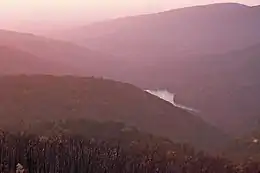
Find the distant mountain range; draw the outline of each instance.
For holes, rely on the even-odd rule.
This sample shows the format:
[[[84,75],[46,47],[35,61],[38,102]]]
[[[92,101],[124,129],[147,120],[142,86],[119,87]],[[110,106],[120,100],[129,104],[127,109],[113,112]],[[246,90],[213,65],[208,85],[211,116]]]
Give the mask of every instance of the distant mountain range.
[[[25,53],[33,55],[37,60],[48,62],[52,64],[61,64],[66,66],[68,72],[72,74],[92,76],[94,74],[98,76],[104,76],[113,70],[112,69],[116,66],[120,66],[119,61],[109,55],[90,50],[85,47],[79,46],[75,44],[69,42],[61,41],[44,37],[38,36],[32,34],[22,33],[12,31],[0,30],[0,46],[22,51]],[[30,56],[29,59],[33,59]]]
[[[230,3],[225,4],[216,4],[203,6],[191,7],[153,14],[129,17],[93,24],[67,32],[62,37],[92,48],[117,55],[127,56],[137,60],[141,57],[151,58],[160,59],[166,57],[172,58],[185,55],[221,53],[242,49],[260,43],[260,6],[251,7],[240,4]]]
[[[112,54],[125,60],[126,64],[121,80],[126,80],[145,88],[162,89],[167,89],[177,94],[177,101],[186,105],[193,107],[202,111],[202,117],[213,123],[225,128],[226,130],[236,132],[251,128],[248,124],[252,120],[251,117],[257,117],[260,111],[257,104],[260,99],[258,90],[259,84],[257,77],[259,73],[260,43],[260,6],[249,7],[245,5],[232,3],[217,4],[179,9],[160,13],[122,18],[98,23],[79,28],[66,33],[63,38],[96,50]]]
[[[0,45],[0,75],[21,74],[71,74],[75,73],[76,69],[77,68],[72,68],[61,63],[50,62],[44,59],[39,58],[36,56],[32,54],[16,49],[2,46],[2,48]]]
[[[258,90],[260,83],[258,79],[260,66],[260,7],[251,7],[239,4],[218,4],[186,8],[154,14],[122,18],[98,23],[53,35],[67,41],[62,41],[33,35],[1,30],[0,39],[0,53],[9,49],[1,55],[0,60],[6,63],[4,71],[0,69],[0,75],[7,71],[17,74],[33,74],[37,73],[52,74],[69,74],[81,76],[92,76],[109,78],[134,84],[143,89],[166,89],[175,94],[177,103],[200,110],[200,114],[203,119],[229,132],[236,133],[250,131],[254,126],[259,117],[260,109],[258,105],[260,98],[260,94]],[[12,61],[5,60],[13,56]],[[26,68],[29,63],[32,68]],[[15,63],[21,61],[25,63]],[[4,67],[1,62],[0,67]],[[21,66],[18,69],[17,64]]]

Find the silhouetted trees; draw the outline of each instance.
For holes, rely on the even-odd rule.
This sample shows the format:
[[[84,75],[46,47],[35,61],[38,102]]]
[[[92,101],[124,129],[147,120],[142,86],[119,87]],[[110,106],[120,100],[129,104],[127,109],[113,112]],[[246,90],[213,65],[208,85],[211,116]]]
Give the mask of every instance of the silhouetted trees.
[[[235,165],[225,159],[216,157],[211,157],[201,152],[196,154],[194,150],[184,145],[180,145],[174,150],[170,150],[159,144],[152,144],[141,145],[140,141],[133,141],[130,143],[121,143],[115,140],[109,140],[105,141],[93,138],[89,139],[74,135],[60,135],[49,137],[24,134],[10,134],[2,132],[0,138],[0,173],[7,173],[24,170],[25,172],[32,173],[117,173],[154,173],[158,172],[167,173],[257,173],[260,169],[260,164],[251,162],[239,165]]]

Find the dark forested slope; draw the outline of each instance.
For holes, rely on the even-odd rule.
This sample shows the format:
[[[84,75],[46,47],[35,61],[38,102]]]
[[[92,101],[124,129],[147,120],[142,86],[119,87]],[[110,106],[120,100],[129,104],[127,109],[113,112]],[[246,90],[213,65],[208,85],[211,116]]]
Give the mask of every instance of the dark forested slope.
[[[182,173],[186,172],[191,173],[211,172],[218,173],[247,173],[258,172],[260,169],[260,164],[251,160],[244,161],[239,163],[220,157],[211,156],[202,151],[197,151],[188,145],[175,143],[167,139],[156,136],[137,130],[136,128],[127,126],[122,123],[111,122],[99,122],[80,119],[76,120],[65,120],[33,123],[22,130],[21,126],[15,127],[18,132],[8,130],[0,132],[0,161],[2,164],[0,168],[1,172],[6,173],[13,172],[17,170],[28,172],[59,172],[63,173],[68,172],[82,172],[97,173],[106,172],[110,173],[127,172],[132,172],[141,173],[145,172]]]
[[[51,120],[67,118],[79,118],[94,119],[104,121],[106,120],[121,121],[152,133],[170,138],[176,141],[191,143],[198,147],[203,147],[212,148],[221,144],[228,138],[219,131],[207,124],[198,117],[192,115],[185,111],[175,107],[169,103],[147,93],[129,84],[100,79],[88,78],[64,77],[40,76],[33,76],[29,77],[23,76],[15,77],[0,77],[0,114],[3,120],[0,124],[11,123],[9,122],[24,123],[45,120]]]

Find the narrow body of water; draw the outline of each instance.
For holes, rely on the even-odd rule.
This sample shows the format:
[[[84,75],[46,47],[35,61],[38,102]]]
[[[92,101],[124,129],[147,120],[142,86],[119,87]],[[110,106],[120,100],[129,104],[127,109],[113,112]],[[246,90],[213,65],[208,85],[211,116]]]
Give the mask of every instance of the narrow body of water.
[[[160,98],[166,101],[171,103],[176,107],[186,110],[190,112],[198,113],[199,111],[189,107],[179,104],[178,105],[175,101],[175,94],[172,93],[166,90],[147,90],[145,91]]]

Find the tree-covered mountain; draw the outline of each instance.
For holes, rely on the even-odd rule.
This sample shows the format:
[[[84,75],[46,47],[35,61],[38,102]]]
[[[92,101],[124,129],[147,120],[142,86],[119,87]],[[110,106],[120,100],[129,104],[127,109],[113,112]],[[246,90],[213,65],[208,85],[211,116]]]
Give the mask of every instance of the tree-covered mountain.
[[[67,73],[84,76],[101,76],[134,84],[144,89],[167,89],[171,92],[176,94],[176,99],[178,103],[200,110],[200,117],[232,133],[249,131],[258,117],[259,111],[258,103],[260,99],[258,91],[259,85],[258,81],[259,63],[258,59],[259,55],[259,40],[258,25],[259,7],[250,7],[239,4],[216,4],[212,5],[186,8],[155,14],[123,18],[91,25],[73,32],[73,40],[77,43],[86,45],[101,51],[122,56],[111,56],[92,51],[83,46],[76,45],[72,43],[50,39],[29,34],[25,34],[7,31],[0,31],[1,45],[8,46],[12,49],[18,49],[36,56],[40,59],[55,64],[66,65]],[[102,44],[112,48],[104,48]],[[182,49],[180,52],[175,47]],[[253,44],[256,46],[246,47]]]
[[[257,117],[260,111],[257,104],[260,99],[258,90],[259,86],[258,77],[260,64],[259,60],[260,36],[259,32],[260,28],[260,10],[259,6],[252,7],[240,4],[230,3],[224,3],[178,9],[160,13],[129,17],[106,21],[93,24],[75,30],[71,30],[68,35],[60,37],[63,38],[71,34],[70,40],[79,44],[101,51],[120,56],[125,62],[125,67],[122,71],[118,79],[123,80],[148,89],[167,89],[176,94],[176,99],[182,104],[199,109],[202,117],[207,120],[232,133],[241,132],[243,133],[251,128],[250,126],[254,121],[253,117]]]
[[[193,54],[216,53],[222,53],[234,50],[241,49],[251,46],[260,42],[260,36],[259,32],[260,26],[260,9],[258,6],[252,7],[240,4],[230,3],[216,4],[184,8],[153,14],[121,18],[93,24],[67,32],[62,37],[67,37],[76,42],[98,50],[104,51],[118,55],[127,56],[137,60],[141,57],[146,57],[148,61],[152,57],[158,60],[162,57],[172,56],[170,57]]]
[[[107,141],[105,142],[110,143],[116,145],[120,144],[121,146],[128,147],[137,144],[141,147],[151,147],[160,146],[164,151],[175,150],[175,151],[186,148],[186,154],[191,154],[196,152],[189,144],[179,143],[173,143],[171,140],[145,132],[139,130],[133,126],[129,126],[122,122],[106,121],[101,122],[84,118],[79,119],[75,118],[73,119],[65,119],[45,121],[40,121],[32,123],[24,124],[20,122],[18,123],[11,124],[3,128],[2,130],[11,134],[19,134],[36,135],[43,138],[50,138],[60,136],[77,136],[77,137],[89,139],[94,142]]]
[[[246,160],[250,160],[259,162],[260,160],[260,155],[259,151],[260,147],[260,138],[259,127],[259,123],[258,121],[258,126],[251,132],[234,140],[231,141],[227,146],[223,153],[224,153],[225,156],[228,157],[233,160],[238,162],[242,162]]]
[[[98,120],[103,121],[115,121],[124,122],[128,125],[137,127],[143,130],[160,136],[167,137],[175,141],[190,143],[197,147],[212,148],[222,145],[228,138],[222,132],[204,122],[201,118],[194,116],[183,110],[175,107],[173,105],[131,85],[102,79],[88,78],[64,77],[40,76],[19,76],[15,77],[0,77],[0,100],[1,104],[0,109],[0,114],[3,120],[0,124],[7,125],[11,122],[16,123],[22,123],[26,124],[37,121],[81,118]]]
[[[0,47],[0,75],[15,74],[77,74],[77,69],[63,64],[61,63],[50,62],[50,61],[39,58],[36,56],[26,52],[17,49],[11,48],[5,46],[1,46],[3,47]],[[78,70],[79,73],[81,71],[79,70]]]
[[[22,33],[11,31],[4,30],[0,30],[0,47],[7,47],[11,49],[19,50],[25,53],[30,54],[33,56],[36,56],[39,61],[47,62],[50,64],[60,64],[66,67],[65,75],[68,71],[73,74],[90,76],[94,75],[99,76],[109,76],[109,73],[116,74],[114,68],[122,66],[119,60],[114,59],[112,56],[90,50],[85,47],[79,46],[75,44],[69,42],[61,41],[31,34],[27,33]],[[25,55],[23,60],[27,61]],[[30,72],[34,73],[33,68]],[[27,58],[31,59],[30,57]]]
[[[224,54],[201,56],[197,56],[190,60],[181,59],[183,60],[162,62],[156,66],[152,66],[146,69],[149,73],[144,76],[139,75],[137,79],[143,78],[148,79],[152,78],[152,81],[147,81],[149,86],[155,87],[167,88],[171,91],[177,94],[176,99],[178,103],[191,106],[200,111],[200,114],[203,118],[232,132],[240,132],[244,133],[253,129],[256,124],[255,123],[259,118],[260,110],[258,104],[260,100],[259,89],[260,84],[258,78],[260,66],[260,45],[256,45],[245,49]],[[142,85],[146,85],[144,79]]]
[[[204,153],[203,151],[198,152],[188,145],[174,143],[169,140],[139,131],[133,128],[130,128],[121,123],[111,122],[104,122],[86,121],[82,120],[69,120],[34,123],[25,131],[15,132],[1,131],[0,136],[0,161],[2,164],[0,168],[2,172],[37,172],[83,172],[96,173],[107,172],[111,173],[126,172],[134,172],[138,173],[149,172],[170,172],[181,173],[185,172],[192,173],[210,172],[221,173],[250,173],[259,171],[259,163],[255,162],[245,162],[238,164],[221,157],[214,157]]]

